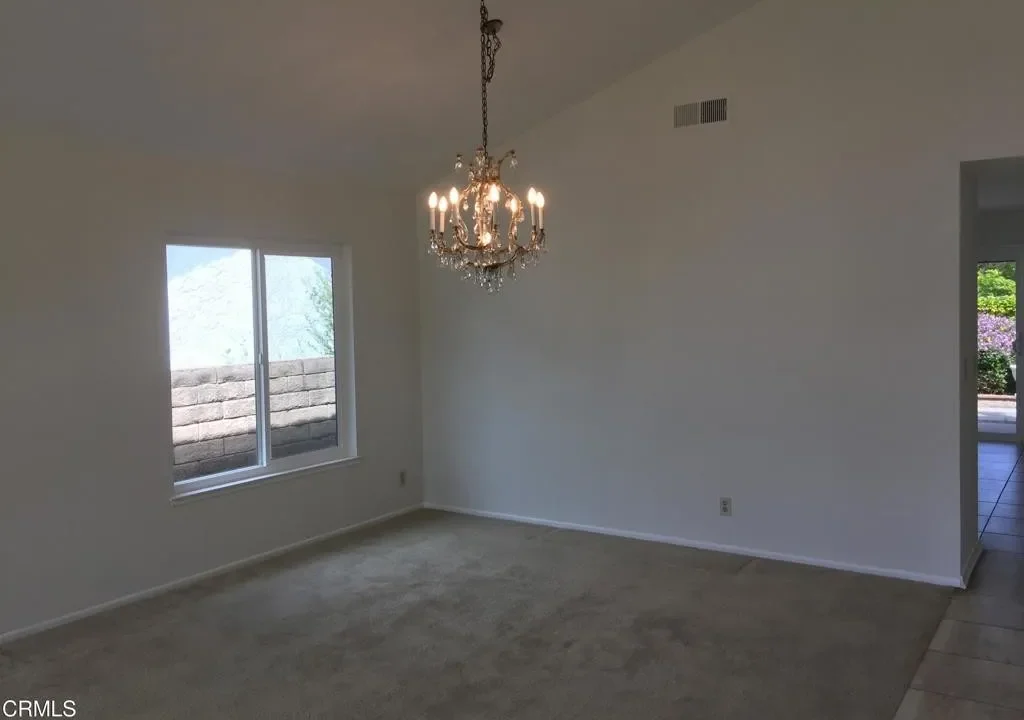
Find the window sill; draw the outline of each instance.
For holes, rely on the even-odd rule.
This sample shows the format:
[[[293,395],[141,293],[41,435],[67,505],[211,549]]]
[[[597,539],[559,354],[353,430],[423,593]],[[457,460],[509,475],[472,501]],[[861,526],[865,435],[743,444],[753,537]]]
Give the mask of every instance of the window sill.
[[[293,469],[281,470],[235,480],[227,479],[222,483],[201,488],[175,487],[171,502],[174,506],[213,496],[217,496],[251,487],[294,478],[332,468],[337,468],[357,465],[362,461],[359,456],[321,462]]]

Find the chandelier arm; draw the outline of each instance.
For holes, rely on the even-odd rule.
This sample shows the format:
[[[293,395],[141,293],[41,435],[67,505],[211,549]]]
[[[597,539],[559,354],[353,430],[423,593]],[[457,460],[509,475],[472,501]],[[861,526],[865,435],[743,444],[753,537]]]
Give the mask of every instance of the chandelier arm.
[[[476,270],[497,270],[513,264],[514,258],[511,258],[489,263],[485,263],[476,261],[467,261],[466,266]]]
[[[518,226],[522,221],[524,216],[522,208],[522,203],[518,195],[502,183],[503,190],[509,197],[514,199],[516,210],[512,212],[510,217],[506,239],[509,247],[514,248],[520,247],[518,243]]]
[[[452,207],[452,216],[451,220],[452,232],[452,247],[457,244],[464,248],[470,247],[464,241],[460,240],[456,228],[458,227],[464,235],[468,235],[465,222],[461,214],[461,204],[468,196],[472,184],[468,184],[461,191],[457,191],[459,195],[458,200]]]
[[[507,236],[508,247],[513,249],[519,247],[518,240],[518,225],[520,224],[522,215],[521,210],[515,213],[509,221]]]
[[[529,247],[517,246],[511,250],[503,250],[500,257],[489,259],[466,259],[464,255],[445,248],[440,248],[436,254],[462,259],[462,264],[457,266],[464,270],[489,273],[498,273],[503,269],[507,268],[510,274],[514,273],[516,260],[521,260],[525,262],[526,258],[536,257],[542,248],[544,235],[543,231],[538,231]]]
[[[470,247],[467,243],[456,234],[453,226],[452,249],[453,251],[456,244],[462,248],[467,249]],[[463,237],[468,237],[468,232],[466,224],[460,214],[457,219],[459,228]]]

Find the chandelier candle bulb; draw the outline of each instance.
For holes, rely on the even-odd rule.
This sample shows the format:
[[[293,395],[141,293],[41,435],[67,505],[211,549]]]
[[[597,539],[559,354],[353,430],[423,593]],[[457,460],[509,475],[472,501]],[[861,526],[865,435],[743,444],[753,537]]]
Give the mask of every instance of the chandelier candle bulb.
[[[440,231],[443,235],[445,223],[445,214],[447,210],[448,206],[448,202],[446,198],[442,197],[439,201],[438,206],[440,217]]]
[[[429,197],[428,202],[428,206],[430,210],[430,228],[432,232],[436,229],[436,215],[435,210],[438,203],[438,197],[436,192],[432,192]]]
[[[452,187],[449,193],[449,202],[452,207],[453,211],[457,208],[459,198],[459,194],[456,188]]]
[[[538,227],[543,230],[544,227],[544,211],[545,201],[543,193],[538,192],[536,196],[536,203],[538,210]]]

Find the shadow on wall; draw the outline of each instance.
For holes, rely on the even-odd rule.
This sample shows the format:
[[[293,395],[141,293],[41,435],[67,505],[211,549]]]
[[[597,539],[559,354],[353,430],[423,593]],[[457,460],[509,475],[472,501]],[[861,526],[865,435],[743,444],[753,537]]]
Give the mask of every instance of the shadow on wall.
[[[254,366],[247,364],[171,371],[172,422],[174,453],[174,481],[180,481],[256,464],[257,435]],[[272,456],[278,458],[336,446],[338,441],[334,357],[317,358],[269,363],[269,395]]]

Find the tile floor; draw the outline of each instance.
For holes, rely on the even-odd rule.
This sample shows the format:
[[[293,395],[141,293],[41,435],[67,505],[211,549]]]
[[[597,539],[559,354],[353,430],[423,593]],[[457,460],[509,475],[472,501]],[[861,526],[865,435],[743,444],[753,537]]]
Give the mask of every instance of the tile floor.
[[[955,596],[926,653],[894,720],[1024,720],[1024,465],[1019,447],[1003,444],[981,444],[979,449],[979,531],[985,551],[972,579],[970,589]]]

